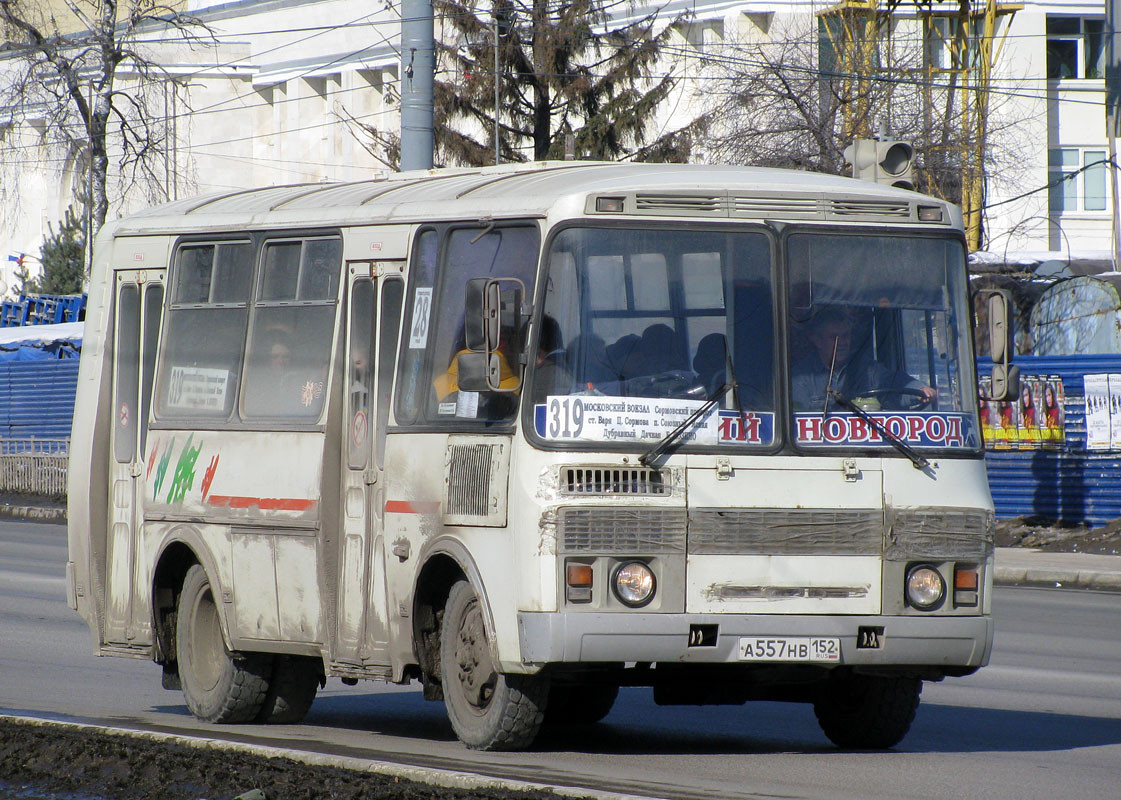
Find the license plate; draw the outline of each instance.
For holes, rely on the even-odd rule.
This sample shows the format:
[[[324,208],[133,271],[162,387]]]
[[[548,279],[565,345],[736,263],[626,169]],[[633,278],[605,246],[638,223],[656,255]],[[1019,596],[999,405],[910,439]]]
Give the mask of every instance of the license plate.
[[[840,662],[840,646],[838,638],[807,637],[742,637],[739,641],[739,660],[754,661],[808,662]]]

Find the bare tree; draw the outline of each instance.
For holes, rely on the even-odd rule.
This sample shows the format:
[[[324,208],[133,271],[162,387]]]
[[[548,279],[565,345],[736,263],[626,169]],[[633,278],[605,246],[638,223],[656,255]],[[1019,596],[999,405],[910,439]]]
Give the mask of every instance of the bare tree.
[[[847,7],[818,18],[804,18],[773,27],[757,40],[728,45],[710,60],[709,79],[716,89],[708,93],[709,113],[715,123],[701,144],[718,160],[844,174],[848,171],[843,153],[852,140],[885,133],[911,143],[915,151],[917,189],[979,210],[983,199],[963,192],[982,162],[990,175],[999,172],[1008,178],[1015,170],[1020,145],[1012,118],[1002,121],[998,109],[1003,98],[985,93],[983,115],[978,118],[976,87],[962,86],[958,78],[972,69],[957,35],[945,44],[950,62],[944,70],[932,69],[929,32],[918,18],[899,26],[895,1],[878,9]]]
[[[153,0],[63,0],[58,4],[69,14],[61,23],[44,9],[40,0],[0,0],[0,25],[5,29],[4,82],[0,89],[0,103],[16,117],[35,118],[47,143],[72,161],[75,157],[87,180],[80,183],[88,189],[77,198],[88,205],[94,234],[105,222],[109,207],[107,184],[112,156],[127,182],[161,182],[154,165],[163,157],[167,115],[153,108],[164,101],[153,97],[153,87],[167,82],[170,78],[153,57],[152,39],[167,36],[189,42],[208,32],[199,20]]]

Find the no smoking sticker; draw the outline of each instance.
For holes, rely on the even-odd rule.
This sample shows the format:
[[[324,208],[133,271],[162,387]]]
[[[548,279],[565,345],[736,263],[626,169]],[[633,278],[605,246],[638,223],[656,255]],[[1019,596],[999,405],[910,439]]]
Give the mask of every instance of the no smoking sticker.
[[[360,446],[365,442],[368,430],[368,423],[367,416],[365,411],[357,411],[352,421],[352,441],[355,446]]]

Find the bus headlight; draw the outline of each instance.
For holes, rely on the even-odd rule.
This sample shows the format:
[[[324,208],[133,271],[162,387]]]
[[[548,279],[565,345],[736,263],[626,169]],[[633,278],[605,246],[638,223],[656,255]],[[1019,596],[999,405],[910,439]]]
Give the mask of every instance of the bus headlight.
[[[906,576],[905,589],[907,601],[912,606],[921,610],[932,610],[942,602],[945,594],[945,583],[939,572],[933,567],[926,565],[917,565],[910,568]]]
[[[612,581],[612,588],[615,595],[623,604],[632,607],[639,607],[644,606],[652,600],[656,590],[656,581],[652,570],[644,563],[637,561],[631,561],[622,564],[615,570]]]

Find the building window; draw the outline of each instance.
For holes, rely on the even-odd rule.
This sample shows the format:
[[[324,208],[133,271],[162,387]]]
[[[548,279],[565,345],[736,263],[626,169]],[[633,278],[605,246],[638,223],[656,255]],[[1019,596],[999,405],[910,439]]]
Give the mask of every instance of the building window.
[[[968,35],[964,48],[964,55],[959,57],[963,63],[954,64],[954,50],[962,46],[957,40],[960,23],[957,17],[942,15],[927,15],[926,20],[926,55],[927,63],[934,71],[946,71],[968,67],[975,70],[980,58],[979,41],[977,35]]]
[[[1100,79],[1104,77],[1106,52],[1103,33],[1105,20],[1089,18],[1049,16],[1046,24],[1047,46],[1047,77],[1052,80],[1075,79]]]
[[[1101,149],[1055,148],[1049,150],[1049,177],[1050,181],[1049,208],[1052,213],[1091,212],[1106,210],[1106,182],[1107,152]]]

